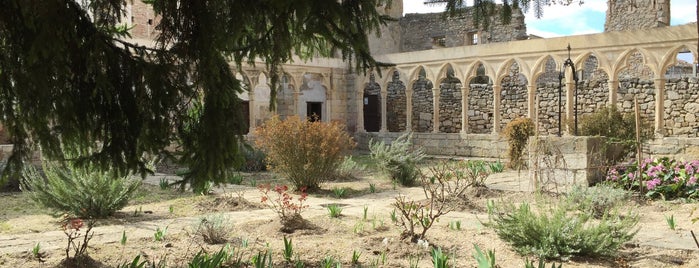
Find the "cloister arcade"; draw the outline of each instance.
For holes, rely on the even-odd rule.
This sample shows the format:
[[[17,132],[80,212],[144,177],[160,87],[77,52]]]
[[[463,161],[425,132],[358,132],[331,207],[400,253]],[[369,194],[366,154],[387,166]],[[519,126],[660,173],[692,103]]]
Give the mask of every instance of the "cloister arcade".
[[[677,53],[690,52],[696,67],[697,53],[696,24],[637,31],[616,32],[545,39],[538,39],[472,46],[457,47],[377,56],[380,61],[393,63],[396,67],[365,75],[359,75],[355,84],[356,107],[365,107],[372,101],[379,101],[376,112],[366,115],[367,109],[357,109],[357,132],[402,132],[408,130],[433,133],[499,133],[506,123],[517,117],[533,118],[542,132],[551,134],[556,133],[558,116],[554,111],[558,106],[558,75],[565,59],[569,57],[582,72],[578,73],[585,90],[578,93],[578,115],[590,113],[602,105],[615,105],[624,111],[633,111],[628,102],[640,98],[642,116],[652,121],[657,135],[687,134],[688,131],[699,132],[699,123],[695,119],[699,114],[699,108],[695,105],[699,89],[696,84],[680,86],[691,89],[683,95],[674,90],[677,80],[666,77],[667,69],[677,64]],[[574,118],[575,86],[571,69],[567,67],[562,83],[563,123]],[[678,121],[675,116],[687,117]],[[565,49],[570,44],[572,50]]]

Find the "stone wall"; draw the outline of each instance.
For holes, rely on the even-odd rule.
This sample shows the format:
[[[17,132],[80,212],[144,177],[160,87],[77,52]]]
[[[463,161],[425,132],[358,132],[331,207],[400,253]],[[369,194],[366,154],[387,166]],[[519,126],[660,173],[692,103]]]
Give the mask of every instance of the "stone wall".
[[[433,155],[456,156],[463,156],[483,158],[505,159],[508,146],[506,140],[496,135],[469,134],[447,133],[413,133],[413,144],[424,149],[427,154]],[[357,149],[364,150],[368,150],[368,144],[370,140],[379,141],[390,143],[403,133],[354,133],[355,140],[358,144]]]
[[[678,137],[699,137],[699,84],[697,78],[683,78],[679,79],[669,79],[666,83],[666,94],[664,120],[665,126],[667,130],[667,135]]]
[[[457,79],[447,79],[451,81],[444,81],[440,86],[439,119],[440,123],[439,128],[439,132],[448,133],[457,133],[461,131],[462,124],[461,120],[462,108],[461,82]]]
[[[452,47],[470,45],[470,34],[478,33],[478,44],[483,44],[499,42],[527,39],[526,28],[523,15],[519,9],[513,10],[512,20],[508,26],[501,23],[499,16],[492,16],[489,29],[482,29],[482,27],[476,27],[473,23],[472,12],[470,9],[463,14],[452,17],[447,17],[440,13],[418,14],[407,14],[400,19],[401,41],[401,52],[406,52],[431,49],[442,47]]]
[[[407,103],[406,88],[395,74],[393,81],[388,83],[387,92],[387,127],[389,132],[401,132],[406,130],[407,124],[406,109],[407,111]]]
[[[604,176],[603,163],[604,150],[605,146],[603,137],[590,137],[568,136],[561,137],[553,136],[530,137],[528,144],[528,163],[530,180],[535,183],[539,188],[551,191],[562,190],[561,187],[566,188],[573,185],[582,185],[587,186],[602,180]]]
[[[412,112],[412,130],[415,132],[431,132],[433,129],[433,118],[434,120],[433,112],[434,108],[433,101],[433,86],[432,82],[422,77],[415,82],[413,87],[412,104],[413,111]]]
[[[670,0],[608,0],[608,5],[605,24],[605,31],[618,31],[631,30],[646,29],[665,26],[668,26],[670,22]]]
[[[493,92],[492,85],[484,84],[470,84],[470,90],[468,98],[469,106],[468,104],[469,109],[467,112],[469,128],[469,133],[482,134],[492,133],[493,107]]]

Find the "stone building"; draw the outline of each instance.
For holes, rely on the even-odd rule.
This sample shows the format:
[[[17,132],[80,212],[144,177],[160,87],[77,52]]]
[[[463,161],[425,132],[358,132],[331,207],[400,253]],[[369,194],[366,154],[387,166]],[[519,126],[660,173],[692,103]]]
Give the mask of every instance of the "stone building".
[[[292,62],[284,65],[275,112],[282,115],[318,115],[322,121],[342,120],[362,144],[365,137],[389,138],[406,131],[416,131],[416,141],[433,153],[496,157],[494,148],[502,147],[498,135],[508,122],[519,117],[533,118],[541,135],[558,134],[560,121],[564,135],[573,133],[566,123],[606,105],[615,105],[625,111],[632,111],[634,99],[638,100],[642,117],[652,122],[658,137],[699,137],[699,83],[693,75],[677,74],[677,70],[686,71],[687,64],[677,66],[677,53],[688,52],[697,58],[696,24],[669,27],[669,0],[610,0],[605,33],[553,38],[527,38],[523,15],[516,13],[510,26],[493,22],[488,29],[475,27],[468,12],[459,17],[445,19],[439,14],[409,14],[402,17],[402,0],[393,0],[393,6],[377,7],[387,14],[400,18],[384,27],[379,36],[370,39],[370,49],[378,60],[395,64],[393,68],[366,75],[354,73],[341,58],[320,58],[305,62]],[[266,82],[269,73],[258,64],[237,70],[237,76],[248,85],[249,91],[240,95],[247,107],[245,112],[252,128],[263,123],[273,112],[269,111],[269,87]],[[134,36],[147,42],[153,35],[149,22],[155,21],[148,12],[135,11],[140,8],[134,1],[133,10]],[[561,77],[562,63],[569,57],[578,69],[579,80],[576,86],[569,68]]]

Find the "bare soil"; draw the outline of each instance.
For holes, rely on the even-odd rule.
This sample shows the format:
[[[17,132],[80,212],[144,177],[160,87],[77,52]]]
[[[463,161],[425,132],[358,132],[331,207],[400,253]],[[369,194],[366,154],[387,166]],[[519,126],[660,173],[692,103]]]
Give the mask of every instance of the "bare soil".
[[[6,204],[0,211],[0,267],[114,267],[141,255],[143,259],[160,263],[168,267],[186,267],[189,260],[200,251],[212,253],[220,250],[224,245],[207,245],[197,231],[202,216],[222,214],[233,227],[227,240],[239,258],[248,264],[253,255],[266,250],[271,251],[275,267],[291,267],[282,258],[283,236],[292,240],[296,257],[308,267],[320,267],[322,260],[331,257],[341,262],[344,267],[352,267],[350,261],[354,251],[361,253],[359,263],[365,267],[409,267],[410,263],[418,260],[419,267],[432,267],[429,250],[422,245],[399,239],[402,229],[391,222],[392,203],[399,194],[418,200],[425,198],[420,187],[397,187],[374,174],[365,172],[358,179],[330,182],[321,186],[326,190],[308,197],[308,208],[302,212],[303,222],[291,231],[283,229],[276,213],[260,204],[260,192],[249,183],[259,176],[271,181],[269,173],[247,174],[245,186],[228,186],[216,189],[214,194],[206,196],[174,194],[174,190],[161,190],[156,186],[148,186],[149,196],[140,198],[111,218],[98,221],[88,250],[89,258],[78,263],[65,261],[65,236],[58,226],[56,219],[46,215],[46,211],[31,205],[23,193],[0,194],[0,203]],[[699,230],[699,224],[693,225],[690,220],[690,213],[699,206],[695,203],[655,201],[630,201],[627,207],[641,214],[640,230],[635,240],[625,245],[617,257],[605,258],[575,258],[563,262],[563,267],[699,267],[699,250],[687,245],[690,229]],[[499,267],[524,267],[525,259],[537,259],[533,256],[520,256],[490,228],[483,225],[487,221],[486,204],[488,200],[517,203],[538,201],[533,193],[485,188],[468,190],[467,198],[455,201],[455,210],[443,216],[427,234],[427,243],[449,253],[454,267],[477,267],[473,256],[474,244],[485,250],[494,250]],[[327,209],[328,204],[337,204],[343,208],[340,218],[330,218]],[[334,197],[331,188],[348,188],[348,196],[341,199]],[[665,218],[673,214],[678,226],[670,231]],[[41,244],[41,261],[31,254],[33,245]],[[166,230],[163,241],[155,241],[154,234],[157,229]],[[497,176],[522,176],[512,173],[493,176],[488,182],[506,181]],[[461,230],[449,229],[449,222],[461,222]],[[167,175],[147,179],[152,185]],[[125,233],[128,238],[124,246],[119,242]],[[376,192],[370,193],[368,184],[375,184]]]

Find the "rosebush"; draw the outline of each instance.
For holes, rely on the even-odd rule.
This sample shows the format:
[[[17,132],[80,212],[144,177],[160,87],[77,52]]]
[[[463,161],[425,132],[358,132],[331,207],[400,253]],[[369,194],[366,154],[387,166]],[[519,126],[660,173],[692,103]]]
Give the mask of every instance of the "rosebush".
[[[333,176],[345,157],[356,144],[346,131],[344,125],[338,122],[311,122],[296,116],[291,116],[283,120],[276,116],[270,119],[262,126],[257,128],[255,134],[255,143],[267,156],[267,161],[272,169],[285,175],[297,189],[305,188],[309,190],[317,190],[320,184]]]
[[[610,169],[606,178],[606,182],[616,186],[635,191],[644,192],[647,197],[654,198],[670,199],[679,198],[699,198],[699,185],[697,182],[697,172],[699,169],[699,160],[694,160],[685,162],[665,157],[664,158],[654,159],[647,158],[642,161],[640,166],[636,163],[627,167],[619,166]]]

